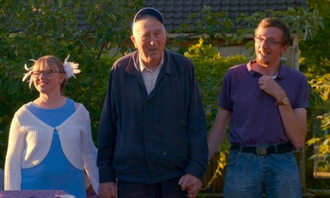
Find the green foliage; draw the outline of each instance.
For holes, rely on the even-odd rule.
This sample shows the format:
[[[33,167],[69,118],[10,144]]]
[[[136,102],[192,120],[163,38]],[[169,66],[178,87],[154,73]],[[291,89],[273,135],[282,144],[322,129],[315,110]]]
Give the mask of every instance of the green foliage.
[[[195,67],[196,78],[197,78],[201,92],[204,107],[206,114],[208,130],[212,126],[218,109],[217,101],[223,78],[228,69],[234,65],[246,63],[247,59],[243,56],[239,56],[221,57],[220,53],[210,44],[206,43],[201,37],[198,44],[192,45],[184,55],[190,59],[194,63]]]
[[[194,63],[196,76],[199,86],[204,107],[208,130],[212,127],[218,110],[218,99],[219,93],[222,83],[223,78],[228,69],[234,65],[246,63],[247,59],[243,56],[239,56],[221,57],[220,53],[211,45],[213,44],[207,43],[203,38],[199,38],[199,43],[191,46],[184,54],[187,57]],[[220,154],[221,158],[219,160],[218,167],[213,177],[208,185],[211,185],[213,181],[218,175],[222,175],[220,169],[224,169],[226,162],[226,158],[229,152],[229,142],[226,138],[220,148]]]
[[[222,170],[224,170],[227,163],[227,160],[228,152],[221,152],[219,157],[218,164],[217,168],[212,177],[208,182],[205,187],[202,187],[201,190],[202,191],[207,189],[210,188],[217,177],[223,175],[221,171]]]
[[[41,0],[18,0],[16,1],[0,1],[0,73],[0,84],[1,88],[0,105],[0,167],[2,167],[5,154],[10,122],[16,110],[24,104],[38,97],[38,93],[34,90],[29,90],[27,83],[21,80],[25,71],[23,66],[26,62],[29,67],[33,64],[28,59],[37,59],[42,56],[50,54],[59,57],[62,61],[70,53],[70,60],[79,63],[82,71],[75,79],[70,79],[65,90],[65,95],[85,105],[90,113],[94,140],[95,139],[108,81],[109,72],[114,61],[120,55],[128,51],[132,45],[130,40],[131,30],[131,21],[135,14],[143,5],[142,0],[133,1],[129,0],[112,1],[100,0],[92,4],[88,1],[81,1],[63,0],[59,1]]]
[[[323,19],[324,27],[322,30],[318,31],[317,35],[311,40],[305,40],[300,42],[301,56],[302,57],[300,62],[301,66],[300,65],[301,70],[305,72],[308,75],[312,76],[319,75],[323,75],[330,72],[330,55],[326,49],[328,49],[330,45],[330,40],[329,36],[330,32],[330,15],[329,11],[330,7],[330,3],[329,0],[308,0],[308,6],[311,11],[317,9],[319,14]]]
[[[310,157],[310,159],[316,159],[318,162],[318,171],[323,172],[330,172],[330,154],[329,156],[330,150],[330,135],[326,135],[326,136],[318,138],[316,137],[311,138],[313,139],[308,140],[306,144],[309,146],[312,146],[317,145],[318,151],[318,152]],[[325,115],[326,118],[322,118],[323,120],[322,125],[329,125],[329,123],[330,115]]]
[[[310,10],[318,10],[318,15],[323,18],[323,29],[319,30],[318,32],[312,40],[302,40],[299,45],[301,52],[300,65],[301,71],[303,71],[309,79],[311,87],[310,97],[313,97],[315,100],[311,108],[312,111],[316,111],[317,109],[321,109],[321,115],[317,116],[317,124],[320,123],[322,132],[322,135],[315,133],[313,138],[306,142],[308,146],[316,146],[319,148],[319,152],[311,156],[311,159],[317,159],[319,168],[327,168],[329,172],[330,161],[329,136],[324,135],[324,131],[327,131],[330,127],[329,97],[330,91],[330,55],[327,49],[330,47],[330,40],[329,36],[330,32],[330,12],[329,14],[330,4],[329,0],[308,0],[308,5]],[[323,115],[322,112],[328,112]]]
[[[317,78],[313,78],[309,81],[312,87],[314,92],[318,94],[323,101],[328,101],[330,94],[330,75],[329,73],[322,76],[313,76]]]
[[[216,13],[212,11],[210,6],[204,5],[204,8],[199,12],[192,14],[190,18],[197,18],[197,24],[182,24],[180,28],[174,31],[182,36],[179,37],[183,40],[195,36],[200,36],[205,38],[209,38],[210,42],[215,41],[220,38],[225,40],[225,45],[244,42],[244,38],[248,35],[254,35],[254,31],[258,24],[263,18],[270,17],[278,17],[288,24],[292,32],[305,40],[313,38],[320,29],[324,28],[323,22],[317,10],[310,12],[305,11],[303,8],[289,8],[285,11],[280,11],[266,10],[257,12],[249,17],[242,12],[237,18],[233,19],[228,16],[226,12]]]

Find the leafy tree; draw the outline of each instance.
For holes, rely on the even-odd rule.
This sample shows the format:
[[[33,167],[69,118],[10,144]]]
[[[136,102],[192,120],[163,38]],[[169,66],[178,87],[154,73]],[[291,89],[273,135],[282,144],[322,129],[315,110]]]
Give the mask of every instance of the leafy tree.
[[[330,45],[330,40],[329,36],[330,28],[330,16],[329,12],[330,6],[330,0],[308,0],[308,6],[310,10],[318,10],[320,16],[323,18],[324,28],[317,33],[313,39],[309,40],[304,40],[300,42],[301,58],[300,67],[301,71],[305,72],[306,74],[310,74],[310,76],[317,75],[323,75],[330,72],[330,55],[326,50]]]
[[[291,33],[296,34],[305,40],[313,38],[316,34],[316,32],[323,28],[323,22],[317,10],[308,12],[303,8],[293,8],[289,7],[286,11],[275,11],[271,10],[259,11],[250,16],[246,16],[243,12],[237,18],[233,19],[228,16],[226,12],[216,13],[211,11],[211,7],[206,5],[205,5],[203,9],[200,11],[191,15],[190,18],[197,18],[197,24],[182,24],[180,28],[173,31],[180,34],[176,41],[177,42],[184,41],[192,37],[196,37],[197,36],[205,38],[215,46],[217,46],[215,42],[219,39],[225,39],[225,45],[232,44],[238,44],[245,43],[245,39],[247,35],[254,35],[254,31],[257,25],[263,18],[270,17],[278,17],[287,23],[291,29]],[[254,46],[252,42],[246,43],[246,48],[250,48]]]
[[[188,50],[183,54],[187,57],[194,63],[196,76],[199,86],[204,107],[206,119],[207,119],[207,127],[209,130],[212,126],[216,116],[218,110],[218,106],[217,104],[219,92],[222,84],[222,80],[225,74],[229,68],[235,65],[246,63],[246,57],[239,55],[227,57],[221,57],[220,53],[216,50],[214,46],[206,42],[201,38],[200,38],[198,43],[189,47]],[[204,181],[204,183],[207,182],[203,190],[205,190],[211,186],[214,180],[217,176],[222,175],[221,170],[223,170],[226,164],[226,160],[229,153],[229,149],[230,145],[226,139],[222,144],[220,150],[220,157],[218,162],[218,166],[214,174],[212,179],[209,181]]]
[[[93,2],[87,1],[61,0],[57,1],[43,0],[26,0],[8,1],[0,0],[0,73],[1,94],[0,99],[0,163],[2,167],[6,149],[6,145],[10,123],[14,113],[20,106],[37,97],[38,93],[34,90],[30,91],[26,83],[21,81],[24,72],[26,72],[23,67],[26,62],[29,67],[33,64],[28,59],[37,59],[42,56],[52,54],[63,60],[70,53],[70,60],[79,63],[82,73],[77,75],[77,79],[70,79],[64,93],[78,102],[83,103],[90,112],[93,135],[95,139],[106,90],[109,72],[113,62],[121,53],[125,53],[130,50],[131,21],[134,15],[143,5],[141,0],[132,1],[128,0],[113,1],[101,0]]]
[[[311,159],[318,161],[318,171],[330,172],[330,136],[326,134],[330,127],[329,107],[330,107],[329,99],[330,89],[329,82],[330,84],[330,55],[327,49],[330,47],[330,40],[329,36],[330,32],[330,15],[329,11],[330,7],[330,0],[308,0],[308,6],[310,10],[318,9],[319,15],[323,18],[324,28],[316,34],[316,36],[311,40],[300,41],[301,58],[300,63],[301,69],[308,77],[312,90],[310,95],[313,100],[313,104],[311,106],[309,111],[312,116],[310,118],[312,122],[315,126],[312,128],[314,133],[310,135],[311,139],[307,143],[308,146],[313,146],[311,149]],[[330,187],[328,182],[323,182],[317,181],[310,177],[310,185],[318,184],[321,187]],[[318,147],[318,153],[314,153],[314,146]]]
[[[196,77],[198,81],[200,89],[206,115],[207,121],[207,126],[209,130],[212,126],[218,109],[217,101],[223,78],[228,69],[233,66],[238,64],[242,64],[247,61],[245,57],[240,55],[227,57],[221,57],[220,53],[216,49],[212,44],[206,43],[201,37],[198,43],[189,47],[187,51],[183,54],[194,62],[195,68]]]

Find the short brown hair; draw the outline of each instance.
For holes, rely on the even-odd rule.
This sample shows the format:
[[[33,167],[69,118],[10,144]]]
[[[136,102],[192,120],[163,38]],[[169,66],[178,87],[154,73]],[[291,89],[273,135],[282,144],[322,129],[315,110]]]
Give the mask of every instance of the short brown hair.
[[[283,31],[282,40],[282,46],[289,45],[290,39],[290,31],[286,23],[279,19],[275,17],[273,18],[266,18],[264,19],[260,22],[255,30],[255,34],[258,30],[258,28],[261,28],[276,27]]]

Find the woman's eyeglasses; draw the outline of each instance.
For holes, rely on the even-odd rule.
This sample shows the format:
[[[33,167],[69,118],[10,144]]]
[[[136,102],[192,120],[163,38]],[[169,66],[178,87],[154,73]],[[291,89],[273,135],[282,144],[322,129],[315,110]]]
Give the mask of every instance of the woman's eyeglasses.
[[[50,77],[55,73],[65,73],[65,72],[50,70],[46,70],[44,71],[32,71],[32,75],[34,76],[38,76],[39,78],[40,74],[42,74],[46,77]]]

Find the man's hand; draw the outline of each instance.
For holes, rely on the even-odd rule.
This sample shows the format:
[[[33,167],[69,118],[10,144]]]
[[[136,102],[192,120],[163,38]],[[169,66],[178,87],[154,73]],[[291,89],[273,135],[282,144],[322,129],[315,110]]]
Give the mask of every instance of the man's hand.
[[[275,98],[277,100],[275,101],[280,101],[282,99],[286,96],[286,93],[284,91],[272,77],[273,76],[269,76],[263,75],[264,76],[260,77],[258,83],[260,87],[260,89],[264,91]]]
[[[190,174],[187,174],[183,176],[180,178],[178,185],[179,184],[184,192],[186,189],[188,192],[187,196],[190,198],[192,198],[196,197],[198,193],[202,186],[202,181],[198,178]]]
[[[117,187],[115,183],[113,182],[107,182],[105,183],[100,183],[98,192],[100,197],[103,198],[117,198]]]

